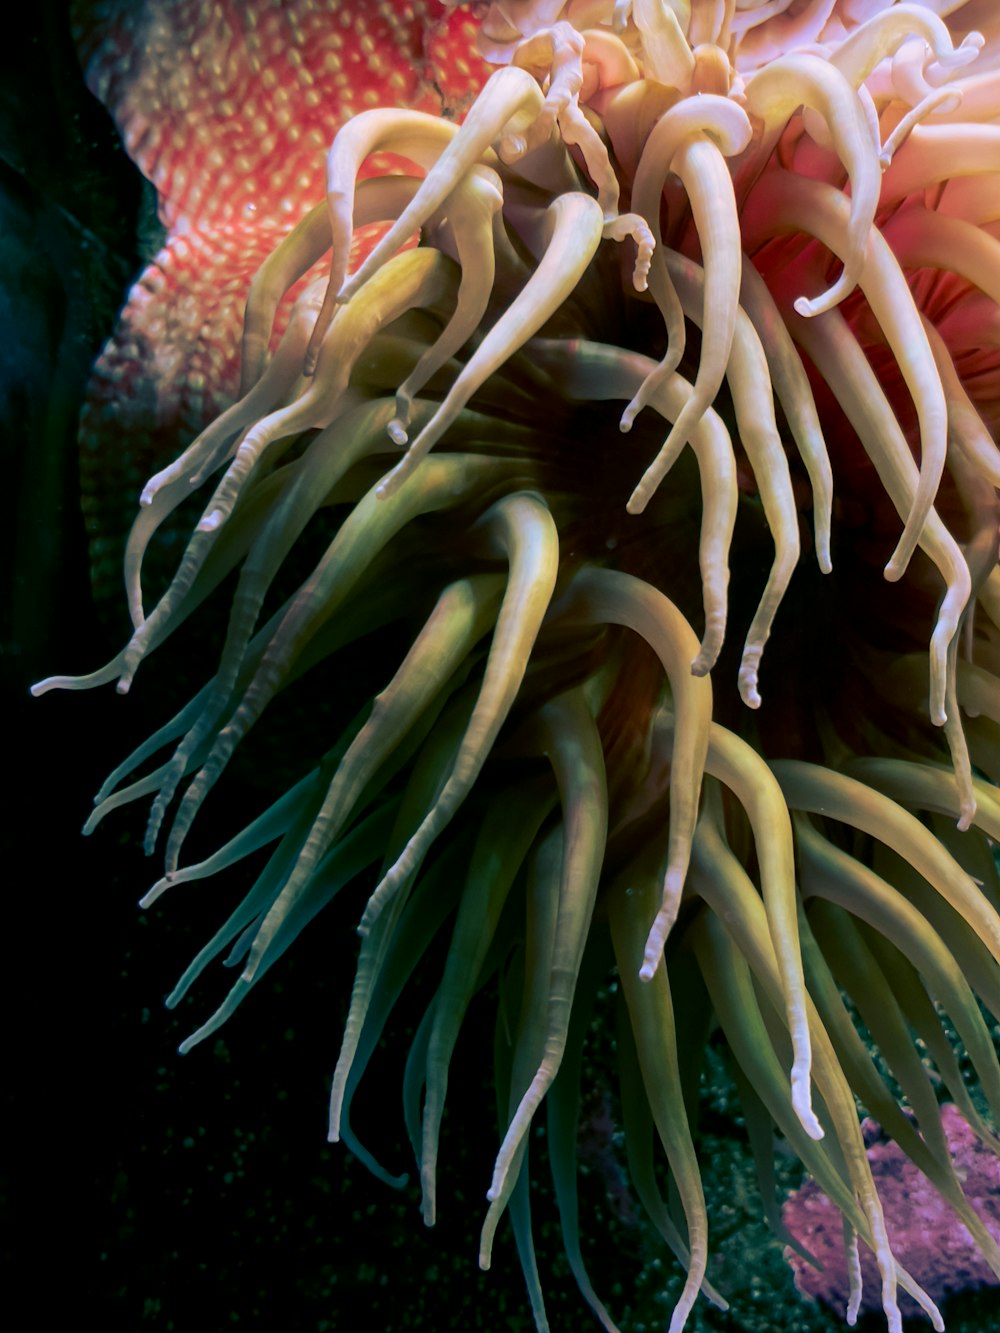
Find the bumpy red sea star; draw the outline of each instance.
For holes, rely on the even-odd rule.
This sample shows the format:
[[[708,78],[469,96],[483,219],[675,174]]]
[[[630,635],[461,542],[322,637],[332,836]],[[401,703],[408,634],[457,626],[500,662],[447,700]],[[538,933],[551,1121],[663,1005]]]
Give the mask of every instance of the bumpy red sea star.
[[[884,1137],[875,1121],[867,1118],[863,1124],[869,1157],[883,1203],[895,1251],[912,1272],[919,1272],[925,1289],[938,1301],[952,1292],[995,1283],[995,1279],[959,1218],[894,1142]],[[822,1270],[812,1267],[800,1255],[787,1251],[800,1291],[840,1309],[848,1300],[848,1280],[843,1251],[841,1219],[835,1208],[811,1180],[790,1196],[782,1215],[791,1232],[822,1262]],[[942,1122],[952,1156],[966,1194],[992,1234],[1000,1239],[1000,1164],[988,1145],[981,1141],[952,1104],[942,1105]],[[860,1253],[864,1284],[862,1302],[864,1309],[877,1309],[875,1270],[867,1252]],[[914,1313],[914,1305],[905,1296],[907,1312]]]
[[[117,548],[103,556],[102,535],[121,533],[123,507],[132,505],[143,480],[236,396],[239,377],[238,348],[244,302],[251,277],[276,244],[323,195],[323,156],[343,120],[371,106],[399,106],[459,116],[485,77],[486,68],[474,49],[475,7],[448,8],[438,0],[384,0],[358,7],[341,0],[292,0],[275,6],[248,0],[83,0],[74,7],[74,34],[89,87],[111,112],[132,159],[155,187],[166,239],[130,291],[116,328],[95,367],[81,421],[82,481],[88,528],[94,543],[94,581],[117,586]],[[368,161],[363,176],[391,171],[399,161],[384,153]],[[289,308],[307,278],[291,291],[276,322],[276,337],[283,330]]]

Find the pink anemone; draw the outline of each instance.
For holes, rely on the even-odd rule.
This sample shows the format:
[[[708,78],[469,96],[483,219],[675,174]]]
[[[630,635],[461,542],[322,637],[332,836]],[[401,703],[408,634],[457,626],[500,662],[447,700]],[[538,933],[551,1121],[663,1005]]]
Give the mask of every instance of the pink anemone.
[[[333,139],[311,211],[275,232],[246,302],[241,383],[221,386],[207,329],[198,386],[222,410],[145,483],[124,559],[131,634],[117,657],[87,677],[52,677],[35,689],[131,686],[144,661],[234,574],[222,652],[203,689],[109,775],[87,828],[130,801],[148,800],[147,850],[165,843],[166,870],[142,902],[271,849],[264,868],[168,997],[173,1006],[223,951],[242,969],[228,997],[181,1048],[213,1035],[314,916],[354,883],[361,945],[330,1105],[330,1132],[391,1180],[350,1118],[354,1093],[405,989],[440,933],[444,958],[408,1056],[403,1105],[429,1224],[438,1214],[437,1156],[454,1049],[477,991],[495,996],[499,1142],[478,1251],[484,1269],[509,1209],[537,1328],[548,1327],[527,1196],[530,1132],[542,1105],[569,1267],[601,1326],[617,1327],[583,1266],[574,1149],[583,1057],[593,997],[617,977],[621,1105],[633,1188],[687,1275],[669,1327],[679,1333],[699,1298],[726,1306],[706,1276],[711,1237],[691,1120],[706,1032],[720,1029],[732,1058],[763,1181],[776,1129],[843,1214],[852,1320],[861,1302],[859,1244],[873,1252],[887,1325],[898,1330],[901,1289],[941,1328],[938,1309],[893,1254],[856,1115],[858,1097],[960,1215],[998,1276],[1000,1253],[951,1168],[937,1103],[941,1087],[994,1152],[1000,1069],[987,1014],[1000,1010],[1000,890],[992,847],[1000,832],[1000,575],[997,571],[1000,371],[1000,23],[985,3],[510,0],[485,7],[478,41],[493,69],[461,120],[430,114],[419,78],[404,99],[385,62],[387,112],[364,103]],[[307,673],[328,685],[366,673],[371,700],[316,741],[315,766],[206,860],[185,861],[186,835],[247,735]],[[148,596],[144,559],[192,502],[194,527],[167,586]],[[203,183],[198,172],[179,185],[173,254],[196,258],[203,240],[183,223]],[[287,162],[274,143],[275,193],[246,200],[254,215],[284,206]],[[389,625],[407,646],[374,671],[367,645]],[[307,117],[294,140],[321,138],[321,85]],[[976,1076],[970,1092],[949,1035],[954,1027]],[[678,1217],[649,1147],[655,1128]],[[228,149],[205,138],[206,160],[224,168]],[[879,1064],[857,1036],[855,1014],[877,1042]],[[219,244],[239,246],[239,210]],[[397,174],[370,174],[386,152]],[[916,1032],[935,1068],[913,1055]],[[356,233],[379,224],[363,253]]]

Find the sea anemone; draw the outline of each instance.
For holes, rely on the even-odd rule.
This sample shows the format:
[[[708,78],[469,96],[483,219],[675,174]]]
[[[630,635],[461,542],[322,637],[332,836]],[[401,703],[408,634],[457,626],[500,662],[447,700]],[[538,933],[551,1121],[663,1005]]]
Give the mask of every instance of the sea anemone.
[[[528,1130],[546,1103],[549,1158],[570,1268],[601,1325],[616,1328],[583,1267],[575,1153],[582,1062],[595,995],[614,984],[620,1011],[616,1057],[631,1186],[687,1273],[669,1328],[681,1330],[698,1296],[725,1305],[706,1277],[710,1235],[692,1122],[707,1035],[722,1031],[764,1183],[777,1131],[841,1211],[853,1283],[847,1318],[860,1307],[859,1242],[875,1254],[888,1327],[899,1329],[898,1287],[942,1327],[935,1305],[893,1256],[859,1128],[858,1098],[955,1209],[1000,1277],[1000,1249],[966,1199],[947,1152],[937,1098],[942,1088],[994,1152],[1000,1067],[985,1011],[1000,1013],[1000,887],[992,851],[1000,826],[1000,578],[997,572],[1000,392],[1000,21],[989,4],[891,4],[876,0],[498,0],[483,13],[479,49],[496,67],[460,122],[416,110],[364,109],[337,134],[327,156],[327,193],[262,264],[246,301],[240,397],[144,486],[124,558],[132,637],[106,668],[35,688],[130,687],[142,663],[233,573],[234,589],[217,669],[201,690],[109,775],[87,829],[127,802],[150,797],[147,852],[165,835],[167,869],[142,903],[271,848],[262,872],[168,997],[172,1007],[225,949],[242,970],[227,999],[180,1048],[211,1036],[313,917],[354,880],[365,885],[357,971],[332,1090],[329,1133],[395,1184],[351,1122],[353,1095],[412,975],[433,966],[438,980],[407,1057],[403,1102],[428,1224],[435,1220],[438,1147],[453,1052],[475,994],[494,996],[500,1137],[478,1257],[489,1268],[496,1226],[509,1209],[537,1328],[547,1327],[528,1210]],[[314,767],[205,861],[181,864],[187,831],[247,733],[306,672],[335,696],[360,673],[377,692],[315,745]],[[169,584],[150,605],[142,579],[146,550],[198,487],[208,494]],[[360,179],[380,151],[410,164],[399,173]],[[976,1078],[967,1087],[951,1027]]]

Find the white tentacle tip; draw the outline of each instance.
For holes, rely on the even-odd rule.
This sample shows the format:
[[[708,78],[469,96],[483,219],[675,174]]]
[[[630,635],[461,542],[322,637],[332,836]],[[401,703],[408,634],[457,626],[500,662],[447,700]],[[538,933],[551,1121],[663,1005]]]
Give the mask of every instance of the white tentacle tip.
[[[745,663],[741,668],[738,675],[738,691],[745,706],[753,710],[761,708],[762,700],[758,686],[758,671],[756,662],[749,665]]]
[[[824,1131],[812,1108],[808,1081],[793,1078],[791,1099],[794,1112],[802,1127],[810,1138],[816,1141],[824,1139]]]
[[[633,492],[626,504],[626,512],[634,517],[642,514],[647,506],[650,497],[652,492],[647,490],[641,483]]]
[[[527,139],[521,134],[506,134],[501,137],[498,149],[499,155],[502,161],[509,165],[515,163],[527,153]]]
[[[723,632],[711,627],[699,646],[699,652],[692,662],[690,667],[691,675],[697,678],[702,678],[710,675],[716,664],[722,647],[723,639]]]
[[[408,433],[402,420],[398,416],[389,422],[386,428],[387,433],[395,445],[402,447],[408,443]]]
[[[652,980],[663,961],[665,943],[676,918],[679,902],[679,894],[671,894],[669,907],[661,908],[653,922],[645,944],[643,961],[638,974],[641,981],[648,982]],[[668,896],[666,890],[664,896]]]
[[[967,64],[976,58],[985,45],[985,37],[983,33],[973,30],[966,35],[952,53],[951,62],[957,65]],[[961,54],[964,58],[960,60],[956,60]],[[944,60],[938,63],[945,64]]]
[[[206,533],[215,531],[220,527],[224,520],[225,516],[221,509],[215,509],[201,518],[197,526],[197,531]]]
[[[636,417],[641,410],[643,405],[638,398],[633,398],[623,412],[619,422],[619,429],[621,433],[628,433],[631,429]]]
[[[378,500],[387,500],[393,497],[406,476],[400,473],[400,469],[403,465],[399,464],[389,472],[375,488],[375,495]]]
[[[170,876],[159,879],[139,900],[137,905],[140,909],[145,910],[152,906],[155,901],[168,886],[169,888]]]
[[[900,544],[891,555],[881,574],[886,583],[899,583],[907,569],[912,550],[912,544],[907,543],[904,548],[901,539]]]
[[[321,341],[314,344],[312,339],[303,359],[302,368],[302,375],[306,378],[311,378],[315,373],[319,356]]]

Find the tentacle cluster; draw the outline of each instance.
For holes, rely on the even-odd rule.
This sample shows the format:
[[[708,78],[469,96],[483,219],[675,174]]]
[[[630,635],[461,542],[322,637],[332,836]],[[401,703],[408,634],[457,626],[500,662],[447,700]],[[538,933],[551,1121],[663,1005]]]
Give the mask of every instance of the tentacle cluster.
[[[450,936],[440,981],[409,1051],[403,1103],[429,1223],[439,1208],[435,1169],[451,1056],[474,994],[498,989],[497,1082],[502,1125],[479,1256],[488,1268],[497,1224],[509,1207],[539,1330],[548,1326],[531,1243],[527,1131],[546,1100],[553,1175],[572,1271],[602,1326],[616,1327],[588,1280],[580,1251],[573,1147],[586,1014],[613,961],[622,980],[621,1101],[636,1192],[689,1275],[669,1327],[680,1331],[699,1293],[725,1305],[706,1279],[708,1225],[689,1114],[698,1061],[680,1058],[678,1034],[718,1023],[737,1067],[763,1181],[774,1124],[844,1214],[847,1244],[874,1250],[889,1328],[900,1328],[897,1287],[912,1293],[939,1328],[935,1305],[894,1259],[857,1123],[856,1093],[954,1206],[1000,1277],[1000,1252],[964,1198],[944,1147],[935,1088],[908,1035],[918,1031],[948,1092],[987,1143],[1000,1110],[1000,1067],[979,1002],[1000,1013],[1000,889],[991,851],[1000,829],[1000,583],[997,567],[1000,397],[1000,19],[969,32],[983,5],[507,0],[485,16],[481,50],[498,66],[460,126],[415,112],[364,110],[337,135],[327,161],[327,195],[263,266],[248,299],[241,398],[145,486],[125,557],[131,639],[102,671],[36,687],[129,686],[142,662],[238,569],[219,665],[204,689],[110,775],[87,829],[125,802],[151,796],[147,850],[166,827],[166,872],[142,902],[272,847],[266,867],[169,996],[173,1006],[224,949],[242,970],[228,998],[182,1049],[213,1033],[319,910],[356,879],[367,882],[357,971],[331,1098],[330,1132],[396,1185],[351,1125],[351,1100],[401,993],[439,931]],[[276,695],[307,672],[367,672],[374,694],[303,779],[208,860],[181,867],[183,840],[209,792]],[[216,476],[172,581],[148,610],[142,588],[143,553],[174,509]],[[849,994],[916,1119],[915,1129],[856,1034],[842,995]],[[684,1216],[683,1235],[666,1210],[648,1146],[655,1125]],[[369,635],[395,623],[412,644],[397,666],[364,656]],[[414,164],[414,173],[357,182],[367,157],[385,149]],[[296,576],[291,552],[306,532],[326,534],[313,570]],[[958,1030],[980,1082],[969,1094],[940,1016]],[[275,348],[271,323],[290,286],[312,273]],[[351,273],[352,236],[376,221],[382,235]],[[816,562],[801,559],[800,516],[811,511]],[[734,660],[727,625],[746,638]]]

